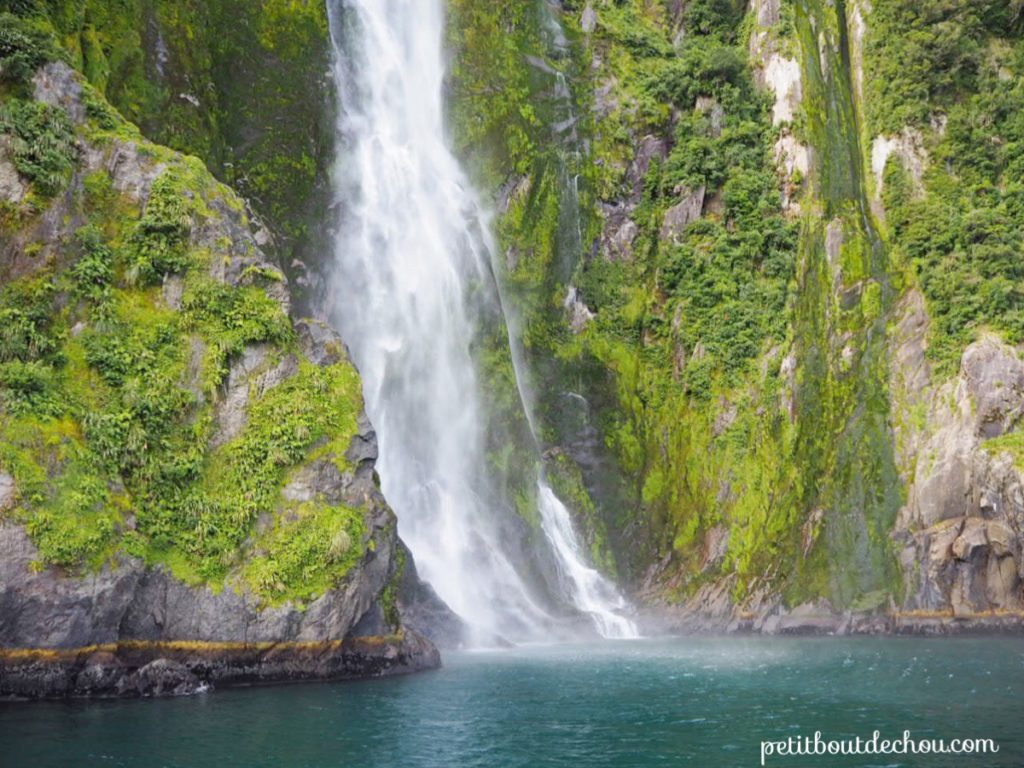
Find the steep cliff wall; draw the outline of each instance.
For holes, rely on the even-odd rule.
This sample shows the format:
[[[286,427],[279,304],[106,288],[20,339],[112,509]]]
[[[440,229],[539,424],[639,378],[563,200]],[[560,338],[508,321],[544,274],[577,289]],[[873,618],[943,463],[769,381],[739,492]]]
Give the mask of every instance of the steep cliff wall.
[[[1021,580],[1017,419],[1021,225],[1018,184],[1021,12],[1011,3],[876,3],[592,1],[563,3],[553,17],[565,32],[564,45],[551,47],[548,4],[453,3],[456,51],[453,124],[481,178],[495,189],[505,263],[498,266],[519,304],[549,449],[581,480],[577,510],[595,545],[594,562],[617,566],[642,601],[671,608],[688,626],[796,631],[845,628],[938,630],[1019,623]],[[574,157],[564,152],[567,128],[549,106],[564,82],[572,86]],[[502,65],[492,69],[481,53],[500,44]],[[566,232],[567,221],[579,232],[578,246]]]
[[[1019,3],[778,0],[566,0],[562,3],[451,0],[451,123],[455,143],[495,202],[501,256],[494,266],[525,354],[548,478],[575,514],[595,564],[627,584],[660,626],[771,631],[928,631],[1021,626],[1024,543],[1022,314],[1024,23]],[[292,259],[307,252],[325,199],[316,185],[327,158],[326,24],[321,3],[41,3],[7,3],[0,24],[0,651],[2,691],[33,695],[189,690],[208,681],[373,674],[437,664],[433,648],[405,626],[429,628],[454,641],[460,628],[416,576],[373,475],[374,436],[362,413],[357,377],[338,338],[318,323],[292,320]],[[536,461],[502,326],[484,319],[475,346],[492,400],[487,457],[535,532]],[[256,215],[205,168],[250,199]]]
[[[403,625],[401,611],[431,605],[431,595],[416,584],[373,472],[377,440],[363,413],[359,379],[337,334],[314,321],[291,321],[288,282],[266,251],[271,236],[253,225],[242,200],[212,177],[199,160],[147,141],[85,78],[59,59],[68,57],[45,22],[3,14],[0,26],[0,318],[0,693],[19,695],[133,694],[187,691],[207,683],[385,674],[437,665],[434,646]]]

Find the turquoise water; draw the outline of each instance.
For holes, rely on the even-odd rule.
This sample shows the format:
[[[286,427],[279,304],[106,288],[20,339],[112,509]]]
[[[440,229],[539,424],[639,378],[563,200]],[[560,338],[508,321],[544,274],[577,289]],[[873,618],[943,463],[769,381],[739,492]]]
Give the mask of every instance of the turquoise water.
[[[535,767],[759,766],[761,741],[822,732],[823,738],[869,737],[877,728],[885,739],[910,730],[915,738],[993,738],[1001,748],[996,756],[768,757],[769,766],[1024,766],[1024,641],[1015,639],[807,638],[721,638],[524,648],[510,651],[448,654],[444,670],[400,679],[226,690],[179,699],[0,705],[0,765],[7,767],[91,766],[258,767],[458,768],[462,766]]]

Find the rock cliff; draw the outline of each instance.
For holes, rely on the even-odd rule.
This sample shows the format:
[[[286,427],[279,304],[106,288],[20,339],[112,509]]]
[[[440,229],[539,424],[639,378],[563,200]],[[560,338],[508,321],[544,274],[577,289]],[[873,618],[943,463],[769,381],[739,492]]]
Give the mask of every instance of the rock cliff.
[[[1016,201],[1019,129],[1009,116],[1021,98],[1021,15],[1004,4],[875,2],[567,2],[547,20],[512,8],[484,12],[459,0],[453,3],[455,59],[453,105],[456,131],[481,182],[495,188],[504,261],[499,267],[521,308],[547,448],[580,478],[572,506],[602,568],[628,581],[652,628],[787,632],[1018,630],[1021,626],[1019,367],[1021,294],[1017,289],[1024,217]],[[574,151],[567,151],[552,102],[568,82],[577,114]],[[500,67],[478,57],[480,47],[502,51]],[[551,45],[551,18],[565,31],[566,45]]]
[[[212,178],[199,161],[148,142],[75,71],[59,61],[14,76],[2,49],[9,95],[4,98],[0,160],[4,181],[0,307],[5,326],[0,352],[0,696],[141,695],[188,692],[212,684],[385,675],[437,667],[439,652],[401,617],[420,606],[410,557],[397,538],[395,517],[378,489],[375,473],[376,437],[362,410],[358,377],[337,334],[317,321],[290,320],[288,281],[265,250],[272,240],[233,193]],[[29,27],[22,27],[21,55],[37,53]]]

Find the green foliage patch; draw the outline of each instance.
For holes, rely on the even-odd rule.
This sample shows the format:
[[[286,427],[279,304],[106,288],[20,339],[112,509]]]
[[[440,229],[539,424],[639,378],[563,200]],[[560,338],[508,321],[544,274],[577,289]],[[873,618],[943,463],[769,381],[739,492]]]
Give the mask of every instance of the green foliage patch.
[[[140,151],[167,166],[154,181],[143,208],[118,194],[103,170],[86,176],[71,205],[86,220],[47,269],[9,282],[0,291],[0,468],[14,477],[19,502],[10,513],[24,525],[39,550],[39,566],[56,565],[75,571],[97,567],[119,551],[169,565],[176,575],[196,583],[220,584],[235,570],[267,601],[306,600],[334,585],[365,551],[363,510],[317,503],[314,509],[285,509],[279,496],[291,470],[313,459],[334,460],[341,472],[350,470],[343,457],[356,430],[361,401],[358,373],[346,360],[323,368],[300,359],[290,318],[262,286],[279,274],[256,266],[246,271],[242,285],[232,286],[211,277],[210,263],[227,255],[194,250],[193,231],[203,218],[218,215],[208,203],[225,193],[195,161],[146,144]],[[260,393],[252,392],[240,433],[213,449],[215,410],[230,363],[250,345],[264,345],[264,371],[281,364],[287,367],[280,384]],[[180,298],[169,306],[164,295],[167,279],[178,280]],[[255,535],[259,516],[268,515],[270,531]],[[41,104],[13,102],[46,118]],[[260,540],[258,556],[249,564],[255,537]],[[94,117],[84,131],[104,131]]]
[[[57,57],[57,51],[47,30],[35,20],[19,18],[21,17],[6,10],[0,13],[0,82],[22,86],[27,82],[41,65]],[[25,3],[28,8],[20,9],[22,13],[33,10],[32,4]]]
[[[19,173],[33,184],[45,198],[54,195],[63,189],[69,179],[77,158],[77,148],[70,120],[63,109],[47,105],[40,102],[12,98],[6,100],[0,108],[0,134],[7,135],[14,164]]]
[[[982,75],[990,37],[1009,34],[1018,37],[1024,27],[1024,17],[1019,6],[1005,0],[975,0],[971,2],[954,2],[950,0],[880,0],[872,3],[865,44],[865,68],[873,74],[867,81],[867,121],[872,135],[897,133],[906,125],[927,125],[932,115],[956,104],[964,93],[982,93],[985,87]]]
[[[363,538],[367,532],[363,512],[346,507],[307,503],[279,515],[271,530],[255,539],[255,554],[244,567],[243,575],[255,592],[271,602],[289,597],[304,601],[315,598],[331,588],[358,562],[364,552]]]
[[[143,213],[129,239],[126,255],[127,261],[127,274],[129,281],[143,285],[158,283],[165,275],[183,271],[187,265],[187,239],[192,227],[192,208],[186,195],[190,193],[186,189],[182,179],[174,173],[163,173],[154,182]]]
[[[994,330],[1016,345],[1024,340],[1024,264],[1019,256],[1024,250],[1024,66],[1024,42],[1018,37],[1011,45],[992,45],[996,55],[980,65],[973,78],[977,92],[964,94],[948,108],[945,130],[941,134],[925,131],[925,141],[930,155],[921,184],[916,184],[897,156],[889,159],[883,181],[883,198],[895,251],[923,291],[933,323],[929,354],[942,373],[951,373],[957,368],[962,350],[984,330]]]
[[[157,549],[171,549],[184,553],[199,580],[220,580],[240,559],[239,547],[246,541],[260,513],[274,510],[287,469],[303,462],[310,450],[326,439],[330,446],[322,449],[341,457],[355,431],[359,400],[359,378],[351,364],[339,363],[324,369],[303,361],[297,374],[270,390],[249,406],[247,423],[238,437],[204,457],[200,452],[194,464],[171,464],[160,468],[164,471],[148,485],[148,502],[139,513],[139,529],[150,537]],[[271,594],[279,591],[272,581],[268,588]],[[283,542],[286,536],[282,533],[275,541]],[[265,565],[272,573],[277,566]],[[315,525],[316,516],[308,524]]]

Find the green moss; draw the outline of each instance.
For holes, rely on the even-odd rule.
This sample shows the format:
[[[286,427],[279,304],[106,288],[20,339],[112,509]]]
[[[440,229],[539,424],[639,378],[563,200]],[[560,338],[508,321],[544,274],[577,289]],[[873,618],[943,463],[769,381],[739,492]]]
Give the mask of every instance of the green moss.
[[[301,362],[298,373],[250,404],[246,426],[238,437],[192,465],[168,464],[150,487],[147,504],[139,513],[139,530],[150,537],[157,549],[174,548],[184,552],[198,575],[207,580],[220,580],[240,558],[240,549],[261,512],[274,512],[287,469],[299,465],[318,442],[328,438],[337,450],[344,450],[355,433],[359,401],[358,376],[347,362],[324,368]]]
[[[190,204],[183,178],[176,172],[165,172],[154,181],[145,209],[128,240],[126,249],[127,275],[130,282],[146,285],[161,281],[168,274],[184,271],[188,263],[187,240],[191,231],[193,206]]]
[[[3,428],[0,443],[0,462],[9,468],[18,488],[20,505],[14,511],[15,519],[23,523],[38,548],[41,562],[74,568],[84,565],[97,565],[110,554],[123,520],[124,507],[109,487],[103,469],[85,443],[77,425],[72,420],[40,420],[24,419]]]
[[[298,356],[292,323],[266,288],[282,278],[277,270],[250,264],[234,287],[211,277],[230,264],[232,242],[215,243],[211,250],[193,248],[193,227],[225,210],[242,211],[241,202],[211,178],[200,162],[141,140],[96,92],[83,85],[85,95],[94,101],[79,135],[102,148],[123,139],[136,142],[141,160],[163,166],[142,207],[115,190],[106,171],[94,171],[69,188],[64,203],[83,223],[34,273],[7,282],[0,291],[0,467],[14,477],[18,498],[9,515],[23,524],[39,550],[39,566],[56,565],[78,572],[96,568],[119,551],[167,566],[185,581],[220,587],[231,574],[241,575],[266,601],[308,600],[337,582],[365,551],[363,510],[320,503],[299,507],[284,502],[280,490],[294,471],[314,460],[332,460],[340,471],[352,471],[344,456],[356,431],[361,404],[359,377],[347,360],[321,369]],[[266,345],[266,369],[281,362],[297,371],[269,391],[252,392],[242,431],[233,439],[214,448],[215,407],[222,394],[221,384],[233,359],[252,344]],[[165,302],[164,286],[172,275],[182,288],[174,309]],[[261,533],[255,527],[261,515],[269,522]]]
[[[45,271],[36,276],[9,283],[0,290],[0,361],[9,362],[18,360],[25,362],[40,360],[59,361],[65,333],[59,318],[53,310],[53,302],[56,292],[52,272]]]
[[[243,577],[255,593],[272,604],[288,599],[306,602],[333,588],[361,558],[366,550],[363,541],[366,531],[363,512],[342,506],[331,506],[309,502],[279,514],[271,529],[255,538],[254,555],[248,559],[243,569]]]
[[[887,251],[869,208],[863,180],[865,163],[860,141],[861,132],[849,66],[846,8],[842,3],[834,7],[811,0],[797,5],[797,29],[801,41],[807,138],[823,158],[810,181],[810,191],[820,206],[819,212],[809,205],[801,241],[801,289],[796,309],[795,332],[799,363],[795,396],[798,412],[793,461],[802,476],[796,488],[801,519],[815,509],[823,509],[823,535],[804,562],[798,579],[790,585],[791,601],[826,595],[836,606],[848,606],[864,593],[896,589],[898,571],[888,535],[901,501],[889,417],[886,318],[895,298]],[[837,226],[842,234],[841,255],[842,279],[836,292],[826,253],[826,226]]]
[[[1020,471],[1024,471],[1024,432],[1014,431],[1000,436],[983,441],[982,446],[985,451],[993,455],[1004,453],[1010,456],[1015,467]]]
[[[57,52],[46,26],[37,19],[24,19],[6,11],[0,13],[0,82],[24,86],[42,64],[57,57]]]
[[[212,396],[226,376],[231,360],[243,351],[245,345],[257,343],[289,344],[294,338],[290,323],[280,306],[261,289],[255,286],[231,287],[217,281],[200,272],[193,272],[187,279],[182,298],[182,321],[186,330],[198,333],[206,345],[202,383],[204,390]]]
[[[386,586],[380,595],[379,600],[386,624],[393,630],[401,626],[401,618],[398,606],[398,593],[407,564],[406,550],[400,547],[396,549],[394,571]]]
[[[457,151],[472,154],[476,173],[487,182],[487,188],[496,188],[509,168],[518,173],[524,173],[530,168],[536,146],[534,132],[539,122],[531,98],[533,92],[530,68],[521,55],[526,50],[537,51],[538,39],[534,3],[506,3],[499,0],[456,0],[449,5],[448,45],[457,55],[453,57],[451,74],[455,89],[451,104]]]

